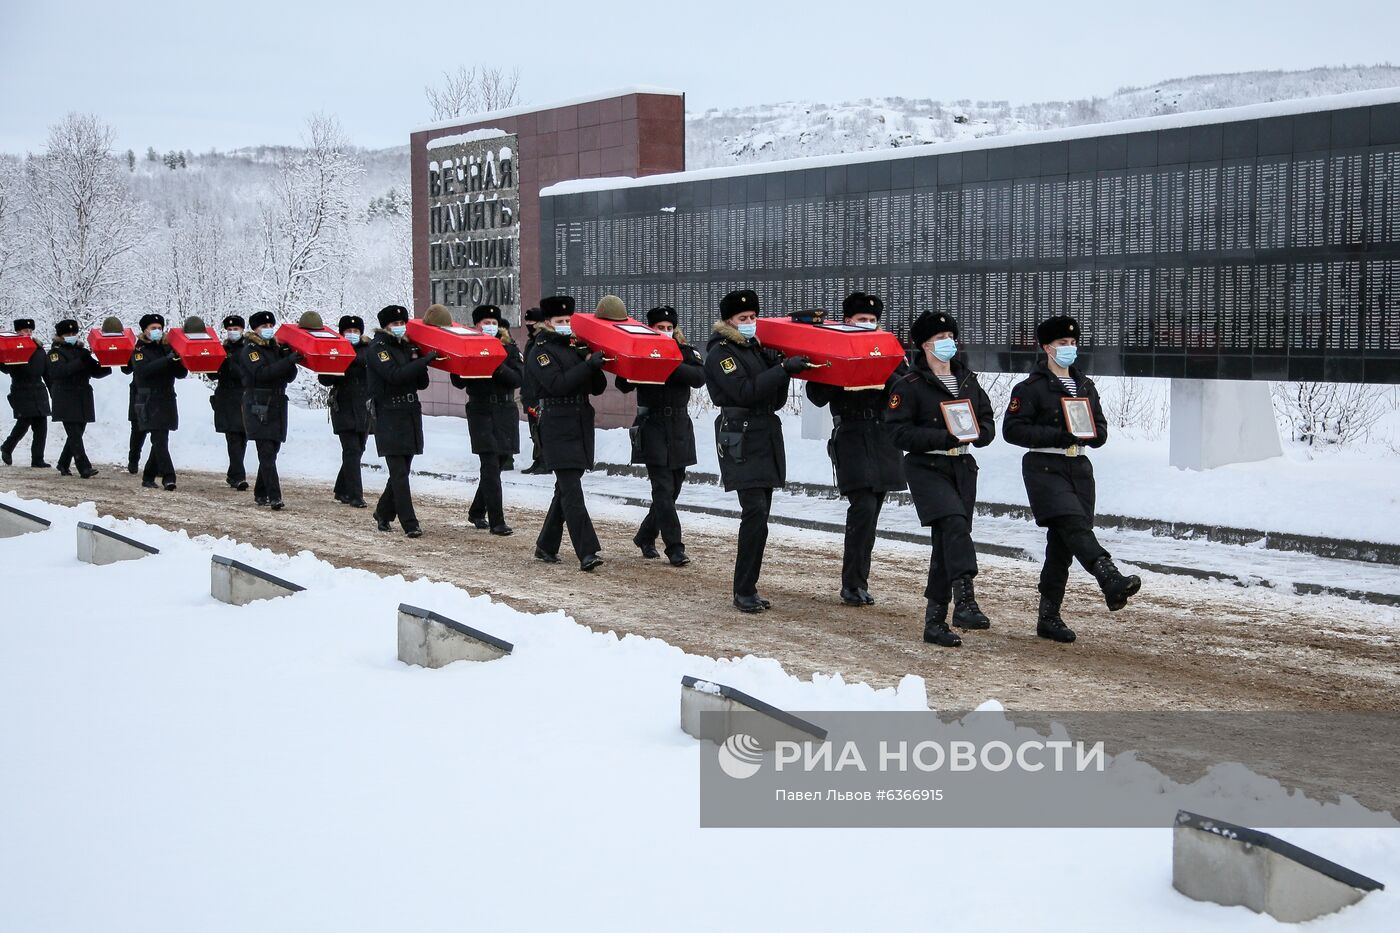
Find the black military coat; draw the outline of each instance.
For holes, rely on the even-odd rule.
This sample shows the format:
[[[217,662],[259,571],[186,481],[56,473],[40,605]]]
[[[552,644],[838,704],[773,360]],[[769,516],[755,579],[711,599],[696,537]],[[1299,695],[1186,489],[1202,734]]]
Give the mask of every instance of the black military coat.
[[[607,384],[605,373],[588,361],[589,351],[556,332],[542,327],[538,331],[525,364],[525,371],[538,391],[539,421],[543,464],[546,470],[591,470],[594,464],[594,412],[589,397],[602,394]]]
[[[15,418],[32,418],[47,417],[51,411],[49,394],[45,385],[48,360],[47,353],[36,343],[36,347],[27,362],[19,364],[7,364],[0,367],[11,379],[8,400]]]
[[[966,367],[955,357],[950,363],[951,372],[956,381],[957,395],[951,394],[929,367],[924,354],[918,353],[913,364],[892,387],[887,407],[886,421],[895,444],[904,452],[904,470],[921,524],[928,525],[948,516],[962,514],[971,522],[974,513],[978,468],[975,458],[969,454],[950,457],[936,452],[954,449],[964,444],[948,430],[941,403],[958,399],[971,400],[980,433],[971,446],[984,448],[995,439],[996,429],[992,407],[974,372]]]
[[[110,368],[101,366],[87,347],[80,342],[72,345],[58,342],[49,351],[47,362],[47,377],[52,404],[52,418],[54,422],[91,423],[96,422],[94,396],[90,382],[91,378],[103,378],[110,374]]]
[[[900,448],[896,447],[884,422],[891,387],[902,376],[902,370],[893,374],[884,389],[847,390],[841,387],[808,381],[806,392],[808,400],[820,407],[831,406],[834,423],[833,432],[827,446],[835,471],[839,490],[843,495],[862,488],[881,493],[904,489],[906,485]]]
[[[187,371],[165,338],[154,344],[143,335],[138,338],[128,365],[132,373],[132,408],[137,429],[142,432],[178,430],[178,408],[174,380],[185,378]]]
[[[716,324],[708,345],[704,363],[705,383],[713,403],[721,409],[715,420],[716,441],[722,480],[727,491],[754,488],[775,488],[784,485],[786,472],[785,451],[780,420],[775,413],[786,404],[790,377],[783,368],[781,355],[760,345],[756,339],[748,339],[733,328],[721,322]]]
[[[525,365],[506,327],[497,332],[508,355],[489,378],[468,379],[454,374],[450,377],[453,385],[466,391],[468,398],[465,407],[471,446],[474,453],[511,456],[519,452],[519,412],[513,392],[522,385]]]
[[[378,456],[412,456],[423,453],[424,442],[421,404],[417,392],[429,386],[428,366],[431,360],[405,338],[399,338],[382,329],[377,331],[363,359],[367,369],[367,384],[373,408],[373,426]]]
[[[239,358],[243,382],[242,415],[245,435],[251,440],[285,442],[288,430],[288,401],[286,388],[296,377],[296,367],[299,356],[291,349],[275,342],[266,341],[255,335],[248,335]]]
[[[632,462],[660,468],[679,469],[696,464],[697,457],[694,427],[688,411],[692,390],[702,387],[705,379],[703,363],[698,352],[690,344],[681,343],[682,362],[664,384],[635,384],[620,375],[614,379],[615,388],[624,393],[637,392],[638,410],[632,429]]]
[[[368,434],[371,429],[366,357],[370,350],[371,343],[363,340],[356,348],[355,359],[343,374],[322,374],[318,376],[319,383],[330,388],[327,400],[333,432],[337,434],[346,433]]]
[[[210,400],[214,415],[214,425],[216,432],[223,434],[244,434],[243,409],[243,378],[241,354],[245,346],[244,340],[236,341],[223,341],[226,357],[218,370],[207,375],[215,382],[215,390]]]
[[[1067,431],[1061,400],[1070,396],[1067,389],[1044,362],[1040,362],[1026,379],[1014,387],[1003,422],[1003,434],[1010,444],[1031,448],[1101,447],[1107,440],[1107,424],[1096,388],[1090,379],[1072,366],[1069,371],[1075,382],[1079,397],[1088,399],[1092,408],[1097,437],[1082,441]],[[1095,506],[1095,484],[1092,465],[1086,456],[1067,457],[1056,454],[1029,452],[1022,457],[1022,472],[1030,506],[1038,525],[1045,526],[1051,519],[1062,516],[1081,516],[1092,520]]]

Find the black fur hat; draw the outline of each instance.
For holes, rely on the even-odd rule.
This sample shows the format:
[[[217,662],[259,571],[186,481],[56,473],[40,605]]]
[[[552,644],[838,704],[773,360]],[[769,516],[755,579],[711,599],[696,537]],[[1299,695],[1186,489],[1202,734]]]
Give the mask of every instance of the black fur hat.
[[[956,339],[958,332],[958,326],[955,320],[949,315],[943,312],[925,312],[912,324],[910,332],[910,342],[913,347],[920,347],[934,335],[946,331],[951,332]]]
[[[794,311],[789,313],[789,317],[794,323],[817,324],[823,323],[826,312],[822,309],[806,309],[804,310]]]
[[[347,330],[355,329],[363,333],[365,329],[365,323],[361,317],[353,315],[345,315],[338,321],[338,331],[343,333]]]
[[[162,315],[155,313],[147,313],[140,318],[139,324],[140,330],[144,332],[151,324],[158,324],[163,328],[165,325],[165,320]]]
[[[678,315],[675,309],[669,306],[660,306],[650,309],[647,313],[646,318],[648,325],[653,326],[662,322],[668,322],[675,326],[679,326]]]
[[[243,328],[246,326],[244,318],[238,315],[228,315],[223,320],[222,325],[225,330],[232,328]]]
[[[847,296],[843,303],[843,317],[849,317],[858,313],[866,313],[873,314],[878,321],[883,314],[883,303],[880,297],[857,291]]]
[[[34,319],[20,318],[14,320],[13,325],[16,331],[28,329],[32,331],[35,327]]]
[[[1069,337],[1080,339],[1082,335],[1078,322],[1074,318],[1067,316],[1055,316],[1047,319],[1039,324],[1037,328],[1037,343],[1042,346],[1062,338]]]
[[[271,326],[276,324],[276,318],[274,313],[269,311],[260,311],[253,314],[249,317],[249,326],[255,330],[265,325]]]
[[[72,319],[66,319],[57,323],[55,330],[56,336],[60,337],[71,334],[75,335],[79,333],[79,325],[77,321]]]
[[[542,298],[540,304],[540,310],[543,316],[540,320],[546,320],[559,316],[571,316],[575,311],[575,301],[573,297],[565,295],[555,295]]]
[[[482,305],[474,308],[472,312],[472,320],[473,324],[478,324],[483,320],[487,318],[491,318],[501,322],[502,316],[500,309],[494,305]]]
[[[761,309],[757,294],[751,290],[735,290],[725,295],[720,301],[720,314],[722,319],[729,319],[740,313],[751,311],[758,313]]]
[[[528,323],[539,323],[548,319],[540,307],[530,307],[524,314],[524,321]]]
[[[391,322],[407,322],[410,317],[408,310],[404,306],[398,305],[390,305],[383,308],[378,314],[378,321],[381,328],[387,328]]]

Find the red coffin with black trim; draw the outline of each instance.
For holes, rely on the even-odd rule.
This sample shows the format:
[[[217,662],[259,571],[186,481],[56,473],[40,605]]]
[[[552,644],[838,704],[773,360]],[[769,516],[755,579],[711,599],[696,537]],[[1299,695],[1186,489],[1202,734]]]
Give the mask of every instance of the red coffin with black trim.
[[[591,313],[575,313],[571,319],[574,336],[595,351],[601,351],[605,354],[604,370],[639,384],[664,384],[683,360],[676,340],[636,320],[614,321],[601,319]]]
[[[794,322],[787,318],[770,317],[757,319],[757,337],[763,345],[778,350],[786,356],[804,356],[817,366],[797,374],[799,378],[850,389],[883,387],[903,359],[903,347],[893,333],[885,331],[871,331],[838,322],[815,324]]]
[[[121,333],[103,333],[100,328],[92,328],[88,336],[88,345],[101,366],[105,367],[124,366],[128,364],[136,342],[134,331],[130,328],[125,328]]]
[[[356,358],[355,347],[336,331],[326,327],[310,329],[287,323],[279,326],[274,337],[277,342],[302,354],[300,365],[318,374],[343,375]]]
[[[37,343],[29,337],[22,336],[14,332],[0,332],[0,364],[20,364],[27,363],[38,347]]]
[[[213,333],[187,333],[181,328],[172,328],[168,333],[169,343],[184,366],[190,373],[216,373],[225,360],[227,355],[221,342]]]
[[[441,355],[428,365],[465,378],[490,378],[508,355],[499,338],[487,335],[476,328],[455,323],[449,326],[430,325],[417,318],[407,321],[407,338],[423,350],[435,350]]]

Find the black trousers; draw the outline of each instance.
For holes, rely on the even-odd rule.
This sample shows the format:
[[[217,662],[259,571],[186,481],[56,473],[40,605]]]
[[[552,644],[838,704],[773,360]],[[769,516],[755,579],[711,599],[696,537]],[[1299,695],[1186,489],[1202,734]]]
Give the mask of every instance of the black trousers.
[[[409,477],[413,455],[385,455],[385,460],[390,475],[375,510],[376,517],[386,521],[392,521],[397,518],[405,531],[416,530],[419,526],[411,497]]]
[[[469,520],[476,521],[485,518],[491,527],[499,527],[505,525],[502,484],[501,477],[502,471],[512,458],[510,454],[484,453],[479,455],[480,473],[478,485],[468,513]]]
[[[587,555],[600,553],[601,546],[586,506],[581,480],[584,470],[554,470],[555,482],[554,494],[542,528],[536,542],[538,548],[549,554],[557,554],[562,542],[563,529],[567,527],[574,552],[581,561]]]
[[[136,467],[140,464],[141,455],[148,434],[139,430],[134,422],[132,422],[129,439],[128,465],[131,472],[135,472]]]
[[[733,594],[740,596],[756,596],[768,534],[768,522],[773,492],[773,488],[752,488],[738,490],[738,498],[741,509],[741,517],[733,579]]]
[[[63,422],[66,435],[65,443],[58,460],[57,466],[61,470],[69,469],[70,464],[76,466],[80,473],[86,472],[91,469],[91,463],[85,451],[83,439],[86,423],[82,422]]]
[[[652,492],[650,508],[640,525],[634,539],[638,545],[654,544],[659,534],[665,546],[665,553],[669,556],[684,549],[681,525],[675,505],[685,480],[686,473],[685,468],[673,469],[663,466],[647,465],[647,472]]]
[[[878,519],[885,499],[885,494],[869,489],[857,489],[846,494],[848,505],[845,528],[842,575],[842,587],[847,589],[862,590],[867,588]]]
[[[1039,581],[1039,593],[1058,602],[1064,597],[1071,560],[1076,559],[1087,572],[1099,558],[1107,554],[1094,535],[1091,520],[1082,516],[1071,515],[1053,518],[1048,521],[1046,554]]]
[[[143,472],[143,481],[152,483],[158,475],[166,483],[176,483],[176,475],[169,451],[169,430],[155,430],[149,432],[150,450]]]
[[[925,598],[933,603],[946,604],[951,601],[951,582],[964,576],[975,577],[978,571],[975,548],[970,535],[970,521],[963,515],[954,514],[936,520],[931,526],[931,553],[927,584],[924,593]]]
[[[44,462],[44,458],[47,433],[47,419],[43,417],[18,417],[12,430],[7,438],[3,443],[3,449],[12,453],[16,448],[26,432],[32,432],[31,451],[31,465],[38,465]]]
[[[246,481],[245,458],[248,440],[245,433],[237,432],[230,432],[225,434],[229,466],[226,475],[226,481],[232,486]]]
[[[271,440],[256,440],[255,445],[259,463],[254,489],[255,499],[265,500],[269,502],[276,502],[282,499],[276,459],[282,442]]]
[[[357,500],[363,499],[361,460],[366,447],[368,434],[354,431],[346,431],[338,433],[342,451],[342,463],[335,482],[334,493],[336,497]]]

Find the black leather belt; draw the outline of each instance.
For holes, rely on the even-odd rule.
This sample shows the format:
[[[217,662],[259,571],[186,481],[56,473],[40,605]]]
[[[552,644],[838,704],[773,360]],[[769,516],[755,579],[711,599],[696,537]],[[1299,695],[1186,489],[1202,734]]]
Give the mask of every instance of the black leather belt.
[[[733,407],[725,406],[720,409],[722,416],[726,418],[769,417],[776,417],[772,411],[760,409],[751,409],[740,407]]]
[[[514,396],[511,394],[491,394],[480,400],[493,404],[514,404]]]
[[[660,415],[669,417],[681,409],[674,408],[670,406],[658,407],[638,406],[637,413],[642,416],[649,415]]]
[[[384,402],[387,404],[396,404],[415,403],[419,400],[416,392],[409,394],[385,397]]]
[[[838,425],[846,421],[872,420],[878,420],[880,416],[879,412],[867,409],[863,409],[851,413],[839,415],[833,415],[833,424]]]
[[[587,397],[582,395],[575,395],[573,396],[545,397],[540,399],[540,403],[541,407],[551,407],[575,405],[583,404],[587,402]]]

